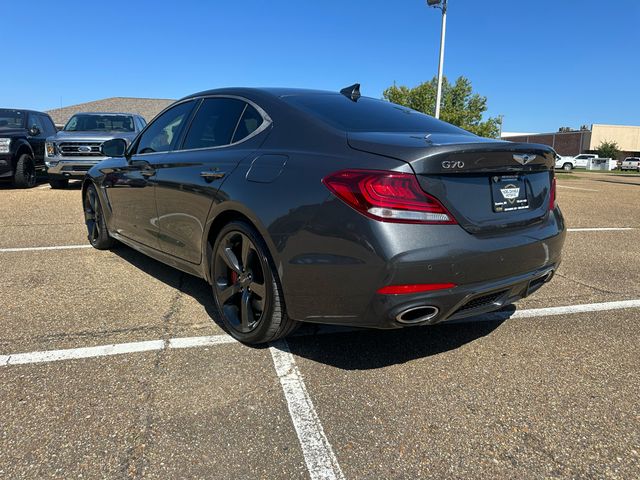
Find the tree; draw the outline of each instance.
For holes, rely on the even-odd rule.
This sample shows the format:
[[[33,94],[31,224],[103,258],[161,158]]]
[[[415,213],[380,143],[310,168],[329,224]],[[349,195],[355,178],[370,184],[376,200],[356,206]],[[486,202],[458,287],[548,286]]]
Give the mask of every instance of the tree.
[[[617,143],[614,141],[609,141],[603,140],[600,144],[597,149],[598,156],[602,158],[607,158],[616,159],[620,152]]]
[[[487,108],[487,98],[473,92],[471,83],[467,78],[460,76],[453,85],[448,82],[447,78],[443,76],[442,92],[441,119],[481,136],[495,138],[499,136],[501,124],[500,118],[489,118],[483,121],[483,115]],[[435,109],[437,86],[437,80],[435,76],[431,81],[425,82],[413,88],[394,85],[383,91],[383,99],[432,115]]]

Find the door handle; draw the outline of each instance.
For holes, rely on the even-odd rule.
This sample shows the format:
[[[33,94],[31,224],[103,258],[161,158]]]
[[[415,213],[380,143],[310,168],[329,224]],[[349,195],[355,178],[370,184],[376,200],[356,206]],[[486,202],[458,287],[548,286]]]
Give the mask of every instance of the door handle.
[[[220,179],[224,177],[225,176],[225,172],[213,171],[204,171],[200,173],[201,178],[202,177],[207,181],[212,181],[216,179]]]
[[[140,174],[144,177],[150,177],[156,174],[156,170],[154,168],[148,167],[146,167],[140,171]]]

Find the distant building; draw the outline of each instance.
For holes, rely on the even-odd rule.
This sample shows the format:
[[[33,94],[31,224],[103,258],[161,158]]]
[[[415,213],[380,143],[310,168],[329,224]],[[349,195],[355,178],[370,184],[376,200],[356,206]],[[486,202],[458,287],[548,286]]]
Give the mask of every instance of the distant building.
[[[549,133],[517,133],[503,132],[501,139],[516,142],[525,142],[546,144],[554,148],[559,155],[568,156],[573,156],[583,153],[595,153],[599,145],[604,141],[612,141],[616,142],[621,152],[618,158],[623,158],[627,156],[640,156],[640,126],[607,125],[603,124],[593,124],[589,130],[580,130]]]
[[[171,99],[137,98],[133,97],[113,97],[46,111],[52,118],[57,127],[61,128],[66,124],[70,117],[76,113],[83,112],[102,112],[131,113],[138,114],[144,117],[148,122],[166,107],[175,101]]]

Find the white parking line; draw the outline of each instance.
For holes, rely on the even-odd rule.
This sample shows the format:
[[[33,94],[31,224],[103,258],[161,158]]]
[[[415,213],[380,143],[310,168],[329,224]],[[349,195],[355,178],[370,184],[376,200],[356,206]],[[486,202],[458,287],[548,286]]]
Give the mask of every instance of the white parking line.
[[[167,348],[174,349],[201,347],[237,343],[235,339],[225,333],[211,336],[187,337],[172,338],[166,341],[162,340],[153,340],[127,343],[75,348],[59,350],[39,351],[4,355],[0,355],[0,368],[6,366],[100,357],[140,352],[159,350]],[[553,307],[517,310],[511,313],[507,312],[498,312],[480,315],[476,318],[488,320],[511,318],[515,319],[562,315],[600,311],[640,308],[640,298],[631,300]],[[309,335],[321,335],[354,331],[347,328],[339,329],[329,326]]]
[[[312,480],[344,480],[344,476],[323,428],[300,372],[286,340],[281,340],[271,344],[270,351],[278,377],[286,399],[290,416],[299,440],[307,469]],[[0,355],[0,367],[110,356],[131,353],[210,346],[235,343],[235,339],[228,335],[221,335],[173,338],[168,340],[155,340],[58,350],[32,352],[4,355]],[[479,318],[486,320],[514,318],[526,318],[634,308],[640,308],[640,299],[632,300],[521,310],[512,313],[500,312],[484,315]],[[336,329],[331,327],[317,334],[335,333]]]
[[[582,232],[603,231],[623,231],[636,230],[632,227],[594,227],[592,228],[568,228],[567,231],[570,232]]]
[[[49,362],[87,358],[100,357],[130,353],[143,352],[163,349],[166,346],[164,340],[153,340],[146,341],[98,346],[67,349],[62,350],[42,351],[6,355],[0,356],[0,366],[17,365]]]
[[[20,252],[35,251],[61,250],[76,249],[81,249],[92,248],[92,246],[88,244],[83,244],[79,245],[69,245],[57,246],[35,247],[30,247],[8,248],[0,248],[0,253]]]
[[[343,474],[330,444],[325,434],[319,418],[296,363],[285,339],[272,343],[270,351],[287,403],[289,412],[301,446],[304,458],[311,480],[322,480],[345,479]]]
[[[632,300],[607,302],[567,306],[549,307],[516,311],[510,318],[529,318],[545,316],[553,316],[569,314],[582,313],[601,311],[608,311],[624,309],[640,308],[640,299],[634,299]]]
[[[599,192],[599,190],[594,189],[582,188],[578,187],[574,187],[563,185],[557,184],[556,186],[559,188],[565,188],[569,189],[586,191],[595,192]]]

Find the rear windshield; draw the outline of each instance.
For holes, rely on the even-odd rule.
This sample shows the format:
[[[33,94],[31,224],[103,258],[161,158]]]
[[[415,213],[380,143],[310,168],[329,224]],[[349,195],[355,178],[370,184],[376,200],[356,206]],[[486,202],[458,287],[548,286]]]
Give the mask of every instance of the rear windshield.
[[[64,127],[64,131],[75,131],[124,132],[133,132],[135,129],[132,116],[119,115],[99,115],[79,114],[72,117]]]
[[[366,97],[362,97],[355,102],[343,95],[335,94],[303,94],[282,97],[284,101],[324,121],[341,130],[367,132],[398,132],[471,134],[461,129],[414,110],[385,101]]]
[[[25,116],[22,112],[13,110],[0,110],[0,129],[24,128],[25,120]]]

